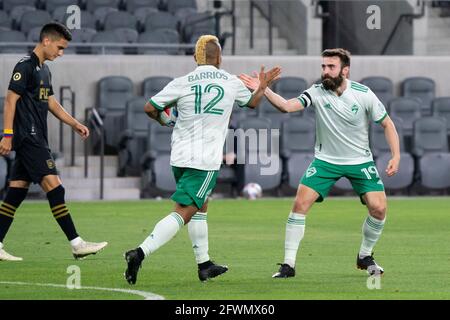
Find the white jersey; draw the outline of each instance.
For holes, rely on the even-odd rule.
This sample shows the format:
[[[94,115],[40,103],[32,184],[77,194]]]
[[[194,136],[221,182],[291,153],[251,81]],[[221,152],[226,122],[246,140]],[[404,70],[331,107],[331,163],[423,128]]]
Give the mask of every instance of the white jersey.
[[[159,93],[150,99],[150,103],[159,110],[176,105],[178,110],[178,117],[172,135],[170,165],[178,167],[185,167],[208,171],[219,170],[223,159],[223,149],[232,110],[235,101],[241,106],[245,106],[250,100],[252,95],[239,78],[211,65],[203,65],[197,67],[194,71],[182,77],[177,78],[172,81]]]
[[[370,120],[380,123],[387,115],[386,109],[373,92],[367,87],[359,83],[352,81],[346,79],[347,83],[347,87],[341,96],[330,90],[325,90],[321,84],[314,85],[301,94],[298,98],[305,107],[314,107],[316,116],[316,132],[315,157],[321,160],[331,163],[341,165],[351,165],[374,161],[369,146],[369,126]]]

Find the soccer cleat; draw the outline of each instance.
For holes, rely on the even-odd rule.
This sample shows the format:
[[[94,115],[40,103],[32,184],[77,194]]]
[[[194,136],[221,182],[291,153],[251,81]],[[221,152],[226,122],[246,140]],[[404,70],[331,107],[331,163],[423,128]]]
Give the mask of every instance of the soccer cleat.
[[[199,268],[198,272],[198,276],[201,282],[203,282],[211,278],[217,277],[218,276],[228,271],[228,267],[226,266],[217,265],[213,263],[213,264],[206,268],[201,270]]]
[[[20,257],[17,257],[13,256],[5,251],[6,250],[0,249],[0,261],[21,261],[24,259]]]
[[[141,266],[143,259],[140,258],[137,249],[134,249],[129,251],[124,254],[126,262],[127,262],[127,268],[124,274],[125,278],[129,284],[133,285],[136,283],[137,277],[138,272],[141,267]]]
[[[82,241],[80,244],[72,247],[72,251],[74,258],[78,260],[84,258],[89,255],[94,254],[95,254],[107,246],[108,243],[106,242],[95,243],[91,242]]]
[[[373,253],[369,256],[365,256],[364,258],[360,258],[358,253],[356,264],[357,264],[357,268],[363,270],[367,270],[367,273],[372,276],[373,275],[381,275],[384,273],[384,269],[376,263],[373,257]]]
[[[272,277],[273,278],[283,278],[294,277],[295,275],[295,269],[290,266],[291,265],[286,264],[282,263],[284,264],[279,263],[278,265],[280,265],[279,271],[275,273]]]

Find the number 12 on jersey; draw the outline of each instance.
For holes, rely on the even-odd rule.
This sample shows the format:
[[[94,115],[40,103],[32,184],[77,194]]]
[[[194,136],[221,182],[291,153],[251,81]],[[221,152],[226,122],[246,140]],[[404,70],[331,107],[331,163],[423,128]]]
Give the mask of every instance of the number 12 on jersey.
[[[216,104],[220,102],[224,96],[224,89],[220,85],[214,84],[208,84],[203,91],[201,85],[196,85],[191,87],[191,91],[195,92],[195,114],[199,114],[203,113],[221,115],[223,114],[224,110],[220,108],[216,107],[215,108]],[[202,93],[211,93],[209,92],[214,91],[217,93],[215,97],[208,102],[203,108],[203,111],[201,106],[202,98]]]

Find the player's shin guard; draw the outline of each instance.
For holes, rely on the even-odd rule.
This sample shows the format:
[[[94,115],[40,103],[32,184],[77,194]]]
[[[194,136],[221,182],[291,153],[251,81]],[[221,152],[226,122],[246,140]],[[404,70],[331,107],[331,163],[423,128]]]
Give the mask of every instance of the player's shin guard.
[[[210,260],[208,253],[208,232],[207,217],[207,213],[197,212],[191,219],[188,225],[188,230],[189,236],[191,240],[197,264],[201,264]]]
[[[306,216],[303,214],[295,213],[291,212],[288,218],[286,226],[285,247],[285,256],[284,263],[287,264],[293,268],[295,267],[296,257],[297,253],[300,243],[303,238],[305,229],[305,220]]]
[[[147,256],[155,251],[173,238],[178,231],[183,227],[184,223],[183,219],[177,212],[173,212],[161,220],[155,225],[154,229],[150,235],[144,241],[140,246],[146,256]]]
[[[4,239],[13,221],[15,213],[17,209],[21,204],[25,198],[28,192],[28,188],[21,188],[9,187],[3,202],[0,207],[0,244]]]
[[[371,256],[372,251],[382,232],[384,226],[385,220],[379,220],[369,215],[365,220],[362,227],[362,233],[363,237],[362,242],[359,253],[359,257],[362,258],[366,256]]]
[[[76,230],[68,209],[65,203],[65,191],[64,186],[60,185],[47,193],[48,201],[54,217],[61,228],[65,234],[68,240],[70,241],[78,237]]]

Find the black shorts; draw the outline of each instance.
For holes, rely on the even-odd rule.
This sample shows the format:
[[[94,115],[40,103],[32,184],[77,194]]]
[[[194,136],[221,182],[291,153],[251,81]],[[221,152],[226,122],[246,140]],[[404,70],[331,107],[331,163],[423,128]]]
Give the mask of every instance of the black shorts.
[[[16,151],[16,156],[12,165],[10,181],[15,181],[19,180],[38,183],[39,185],[45,175],[57,175],[56,165],[51,153],[50,149],[44,146],[39,146],[24,140]]]

